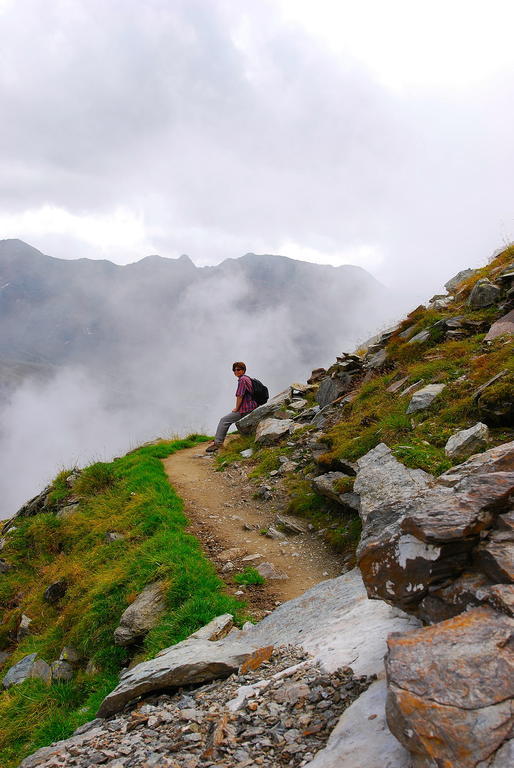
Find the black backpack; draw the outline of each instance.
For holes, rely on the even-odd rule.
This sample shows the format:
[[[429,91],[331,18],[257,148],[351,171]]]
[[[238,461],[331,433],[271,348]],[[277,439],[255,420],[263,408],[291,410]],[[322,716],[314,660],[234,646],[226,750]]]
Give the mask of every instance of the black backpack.
[[[265,404],[269,398],[269,393],[268,388],[264,385],[258,379],[252,378],[251,379],[253,387],[253,398],[258,406]]]

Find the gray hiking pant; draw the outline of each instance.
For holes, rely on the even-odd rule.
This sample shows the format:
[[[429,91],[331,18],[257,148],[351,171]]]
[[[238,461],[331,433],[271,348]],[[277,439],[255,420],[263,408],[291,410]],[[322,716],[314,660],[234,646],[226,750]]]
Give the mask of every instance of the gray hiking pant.
[[[215,438],[215,442],[222,444],[227,434],[229,428],[231,424],[235,423],[240,420],[243,416],[248,415],[237,412],[231,412],[220,419],[216,432]]]

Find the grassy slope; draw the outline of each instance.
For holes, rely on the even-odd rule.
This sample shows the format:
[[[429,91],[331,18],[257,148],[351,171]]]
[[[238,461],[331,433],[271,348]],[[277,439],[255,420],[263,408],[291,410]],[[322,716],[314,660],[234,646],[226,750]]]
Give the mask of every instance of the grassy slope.
[[[384,369],[356,385],[356,398],[342,408],[334,423],[318,439],[327,446],[327,452],[321,457],[321,470],[328,471],[337,459],[354,461],[381,442],[388,444],[398,459],[409,467],[420,468],[437,475],[459,462],[445,456],[444,447],[449,437],[457,431],[474,425],[482,417],[473,395],[479,387],[501,371],[507,370],[508,374],[487,390],[484,396],[491,402],[503,399],[514,391],[513,337],[501,338],[484,347],[484,332],[473,334],[462,340],[444,341],[441,330],[432,327],[440,319],[459,316],[475,322],[482,321],[486,328],[502,315],[495,306],[476,311],[469,308],[467,301],[473,285],[483,277],[492,278],[514,259],[514,247],[510,247],[460,287],[460,293],[447,309],[437,311],[423,307],[417,308],[404,320],[387,345],[388,360]],[[359,542],[360,521],[314,491],[311,484],[313,473],[319,474],[320,467],[308,460],[287,477],[284,485],[289,495],[289,510],[307,518],[318,528],[326,529],[326,538],[341,552],[352,552]],[[279,468],[281,455],[291,455],[306,436],[299,432],[286,439],[294,448],[283,443],[271,448],[258,448],[251,437],[240,437],[232,441],[216,458],[220,469],[235,461],[246,463],[255,482],[262,483],[270,472]],[[446,388],[427,410],[410,415],[405,413],[411,397],[387,393],[387,386],[406,377],[402,390],[415,382],[447,384]],[[492,446],[514,438],[514,429],[498,424],[489,424]],[[425,328],[431,328],[429,341],[423,343],[408,344],[409,339]],[[254,448],[254,455],[244,461],[239,452],[245,448]],[[400,333],[411,328],[408,338],[402,339]],[[342,493],[352,488],[341,488]]]
[[[0,764],[5,768],[17,765],[20,759],[39,747],[70,735],[79,724],[94,718],[100,700],[115,686],[119,672],[129,659],[127,650],[113,645],[113,634],[122,612],[144,586],[158,579],[166,582],[167,610],[138,650],[137,659],[149,658],[163,648],[179,641],[218,614],[230,612],[241,618],[242,605],[223,592],[223,586],[210,562],[203,555],[196,539],[185,532],[186,523],[181,500],[169,485],[160,459],[182,448],[193,446],[204,438],[194,436],[188,439],[144,447],[110,463],[96,463],[85,469],[71,492],[64,480],[70,472],[61,472],[54,482],[52,497],[55,507],[72,494],[80,498],[79,510],[67,519],[58,519],[53,511],[19,521],[2,554],[16,569],[0,578],[0,610],[2,617],[0,648],[8,648],[23,612],[33,619],[30,636],[21,642],[5,665],[1,674],[26,654],[37,651],[48,663],[58,658],[63,645],[76,647],[85,659],[73,681],[54,683],[49,687],[35,679],[0,693]],[[70,587],[57,606],[49,606],[43,599],[44,589],[54,581],[65,578]],[[108,544],[104,535],[111,531],[122,533],[124,538]],[[92,661],[98,669],[94,674],[85,674],[86,661]]]

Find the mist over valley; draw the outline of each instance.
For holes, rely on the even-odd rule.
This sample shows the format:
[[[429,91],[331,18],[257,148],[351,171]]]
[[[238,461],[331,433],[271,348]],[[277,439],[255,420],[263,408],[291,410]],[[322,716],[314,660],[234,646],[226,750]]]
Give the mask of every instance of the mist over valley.
[[[246,361],[249,373],[265,382],[273,394],[296,380],[305,381],[313,367],[322,366],[344,350],[350,350],[394,317],[398,310],[392,294],[361,267],[318,265],[278,256],[248,254],[239,259],[227,259],[217,266],[197,268],[188,256],[172,259],[154,255],[124,266],[101,260],[52,258],[19,240],[0,240],[0,518],[7,518],[61,468],[109,457],[156,436],[200,431],[212,433],[220,416],[232,408],[235,385],[230,365],[237,358]]]

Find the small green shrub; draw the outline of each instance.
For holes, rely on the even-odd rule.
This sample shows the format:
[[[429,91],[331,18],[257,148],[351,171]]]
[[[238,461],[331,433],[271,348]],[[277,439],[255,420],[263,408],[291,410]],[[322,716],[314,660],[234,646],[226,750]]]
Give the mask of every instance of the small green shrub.
[[[247,567],[244,571],[234,576],[234,580],[237,584],[242,585],[260,585],[264,584],[266,580],[255,568],[251,567]]]

